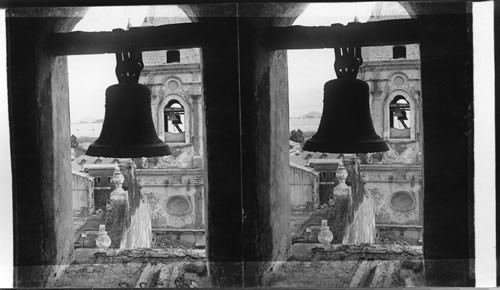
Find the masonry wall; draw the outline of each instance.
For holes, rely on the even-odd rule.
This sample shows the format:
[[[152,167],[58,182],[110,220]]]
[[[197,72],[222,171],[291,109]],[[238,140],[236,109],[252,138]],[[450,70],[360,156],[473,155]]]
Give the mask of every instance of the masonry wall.
[[[359,205],[357,209],[354,213],[353,219],[351,223],[347,225],[343,239],[342,244],[354,245],[359,244],[370,243],[374,243],[376,234],[375,225],[375,213],[373,203],[371,196],[367,196]]]
[[[372,196],[375,208],[376,221],[379,231],[390,224],[392,228],[413,236],[414,242],[418,242],[423,220],[423,199],[422,162],[423,158],[422,133],[422,99],[419,44],[407,44],[406,49],[406,58],[393,59],[393,46],[366,47],[362,49],[364,63],[360,70],[360,78],[366,81],[370,88],[370,109],[374,126],[378,134],[388,142],[389,151],[383,152],[363,154],[362,163],[363,176],[366,182],[366,191]],[[411,104],[407,122],[410,134],[404,138],[397,138],[392,135],[389,124],[390,112],[389,108],[391,100],[398,95],[403,97]],[[413,225],[410,231],[401,225]],[[409,203],[403,207],[395,204],[402,202]]]
[[[141,191],[147,201],[151,216],[152,227],[157,230],[176,229],[205,229],[206,221],[205,217],[206,213],[205,206],[204,174],[202,170],[196,169],[187,170],[179,169],[138,169],[137,176],[140,181],[142,186]]]
[[[370,111],[375,130],[382,137],[388,140],[390,148],[388,152],[369,154],[374,162],[388,164],[397,163],[414,164],[420,162],[419,158],[421,135],[421,88],[420,63],[419,59],[397,59],[393,60],[389,58],[379,61],[367,61],[360,69],[359,78],[365,81],[369,84],[370,94]],[[391,136],[389,125],[389,102],[397,95],[401,95],[410,103],[411,109],[411,116],[409,116],[408,123],[413,131],[411,138],[402,138],[398,139]],[[378,48],[374,48],[370,47],[370,51]]]
[[[82,210],[88,213],[93,212],[95,207],[94,194],[94,179],[79,172],[72,171],[72,185],[73,207],[73,212],[75,213]]]
[[[406,165],[402,164],[396,165],[375,165],[363,164],[361,167],[363,177],[366,182],[365,189],[373,198],[376,211],[376,219],[378,224],[409,225],[416,225],[421,226],[423,218],[423,190],[422,169],[420,165]]]
[[[159,64],[146,66],[142,72],[139,82],[145,84],[152,92],[151,102],[152,116],[158,136],[172,146],[190,147],[195,150],[191,154],[198,156],[203,156],[202,148],[202,141],[204,136],[203,129],[203,120],[201,88],[201,76],[199,63],[174,63],[170,64]],[[164,109],[170,100],[178,100],[184,108],[185,114],[184,123],[185,131],[185,142],[174,142],[168,139],[164,125]]]
[[[190,229],[205,230],[206,220],[206,204],[204,178],[205,141],[204,112],[201,81],[200,49],[186,49],[181,51],[181,62],[166,64],[166,51],[143,52],[146,66],[142,72],[139,82],[149,87],[152,93],[151,111],[156,131],[159,137],[169,145],[172,154],[168,156],[144,158],[139,162],[139,173],[142,186],[142,191],[151,214],[151,225],[155,230],[178,229]],[[169,102],[174,100],[179,102],[184,110],[184,117],[183,122],[184,132],[174,134],[165,130],[166,117],[164,111]],[[161,17],[160,22],[166,22]]]
[[[110,248],[121,248],[150,247],[152,238],[151,229],[151,220],[149,208],[145,197],[141,192],[141,186],[138,182],[135,170],[135,165],[131,163],[126,165],[121,165],[121,170],[127,184],[127,190],[123,192],[124,197],[117,199],[110,199],[110,209],[107,210],[105,218],[106,230],[111,239],[111,243]],[[113,191],[117,190],[114,187]]]
[[[350,200],[349,200],[346,212],[346,221],[342,243],[347,244],[374,243],[375,237],[375,217],[372,198],[365,190],[365,181],[361,175],[359,160],[356,158],[344,158],[344,164],[348,173],[348,178],[346,183],[350,186]]]
[[[153,235],[152,232],[150,211],[148,202],[145,200],[141,200],[139,205],[131,219],[130,225],[124,232],[121,240],[119,245],[119,249],[151,248]]]
[[[317,208],[319,204],[319,193],[318,188],[319,176],[319,172],[313,170],[312,168],[306,167],[292,163],[290,163],[290,202],[292,210],[302,210],[306,209],[308,210],[312,210]]]
[[[362,47],[362,56],[365,61],[381,61],[383,60],[392,59],[393,55],[393,45],[389,46],[367,47]],[[406,47],[406,59],[420,59],[420,52],[417,44],[410,44],[408,45],[402,45]]]

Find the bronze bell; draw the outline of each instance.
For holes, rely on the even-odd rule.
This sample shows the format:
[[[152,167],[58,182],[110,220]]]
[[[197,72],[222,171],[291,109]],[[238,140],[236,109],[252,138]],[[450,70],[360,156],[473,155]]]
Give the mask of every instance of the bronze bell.
[[[139,51],[133,51],[129,52],[116,54],[117,62],[116,73],[119,83],[111,86],[107,88],[106,93],[105,116],[101,133],[98,139],[88,147],[86,155],[92,156],[134,158],[160,156],[170,155],[171,153],[167,144],[160,140],[156,133],[152,118],[150,90],[146,86],[137,83],[143,66],[141,52]]]
[[[335,52],[336,58],[334,66],[338,79],[326,82],[324,88],[324,102],[323,111],[318,130],[311,138],[307,140],[303,148],[304,151],[335,153],[362,153],[388,151],[389,148],[385,141],[378,136],[374,129],[371,117],[369,105],[369,91],[368,84],[362,80],[356,79],[359,67],[362,63],[361,52],[360,46],[355,48],[335,48]]]

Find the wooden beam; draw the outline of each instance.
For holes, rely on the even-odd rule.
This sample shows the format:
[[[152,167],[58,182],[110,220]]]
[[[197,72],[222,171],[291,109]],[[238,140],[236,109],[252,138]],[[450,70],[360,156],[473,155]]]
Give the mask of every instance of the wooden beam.
[[[174,24],[151,27],[135,27],[131,28],[127,31],[109,32],[80,32],[56,33],[51,36],[50,41],[51,50],[54,55],[69,55],[92,54],[112,53],[129,50],[131,43],[134,47],[144,51],[148,51],[181,48],[202,47],[203,38],[202,28],[199,23],[184,23],[182,24]]]
[[[78,0],[80,1],[69,0],[0,0],[0,8],[14,8],[37,7],[79,7],[102,6],[120,6],[143,5],[191,5],[226,4],[247,3],[247,1],[239,0]],[[428,6],[432,5],[429,0],[413,0],[410,2],[414,5],[426,4]],[[470,2],[470,0],[442,0],[435,2],[447,3],[459,3]],[[287,3],[304,3],[304,0],[288,0]],[[308,0],[307,3],[324,3],[324,0]],[[370,2],[374,0],[356,0],[356,2]],[[332,0],[331,3],[340,2],[345,2],[345,0]],[[258,1],[263,3],[270,2],[279,2],[266,0],[264,1]]]
[[[331,48],[341,45],[349,45],[372,46],[419,43],[423,28],[419,21],[414,19],[404,19],[402,20],[391,20],[363,23],[350,23],[346,25],[337,24],[332,26],[312,27],[295,26],[287,27],[269,27],[267,34],[268,45],[274,49],[306,49]],[[127,31],[111,32],[81,32],[59,33],[53,34],[51,39],[52,51],[55,55],[67,55],[113,53],[129,49],[130,42],[141,51],[199,47],[203,46],[203,25],[199,23],[186,23],[184,24],[174,24],[151,27],[141,27],[131,28]]]
[[[391,20],[363,23],[350,23],[346,25],[337,24],[332,26],[312,27],[297,26],[283,27],[274,27],[269,30],[268,45],[274,49],[306,49],[331,48],[343,45],[376,46],[416,43],[420,43],[422,27],[419,21],[414,19],[405,19],[401,20]]]

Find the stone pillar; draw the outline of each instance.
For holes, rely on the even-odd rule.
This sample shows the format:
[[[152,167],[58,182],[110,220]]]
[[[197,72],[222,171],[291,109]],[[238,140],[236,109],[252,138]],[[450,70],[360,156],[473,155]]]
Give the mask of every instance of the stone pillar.
[[[131,218],[130,226],[126,230],[123,235],[120,245],[120,249],[150,248],[151,248],[152,244],[152,238],[153,238],[151,222],[150,209],[147,200],[141,198],[140,204]]]
[[[71,189],[70,123],[66,57],[54,57],[48,50],[49,45],[47,41],[51,32],[69,32],[79,19],[74,13],[85,9],[35,8],[33,9],[8,9],[6,13],[8,93],[12,172],[14,228],[14,287],[45,287],[57,278],[63,268],[72,262],[73,254],[72,200]],[[69,17],[42,17],[57,14]]]
[[[241,97],[241,117],[242,123],[241,130],[243,155],[242,156],[242,189],[244,218],[243,243],[245,267],[245,287],[258,287],[269,273],[288,258],[291,247],[289,175],[288,122],[288,90],[287,57],[286,51],[271,51],[265,47],[265,29],[272,25],[271,19],[262,18],[240,17],[239,21]]]
[[[203,72],[205,92],[207,162],[206,168],[207,192],[207,255],[210,262],[208,266],[209,273],[213,287],[238,287],[243,284],[242,249],[242,208],[241,181],[242,177],[240,127],[240,104],[238,74],[238,62],[237,21],[236,17],[218,18],[214,16],[199,20],[203,22],[205,44],[202,51],[203,63]]]
[[[192,107],[192,120],[193,118],[192,127],[192,132],[191,141],[193,145],[194,152],[193,159],[193,168],[203,168],[203,162],[204,136],[203,129],[204,119],[203,108],[202,104],[201,95],[197,94],[193,94],[191,97],[193,106]]]
[[[115,188],[110,194],[110,200],[113,201],[127,201],[128,199],[128,193],[122,187],[125,180],[125,179],[120,169],[119,165],[115,162],[115,167],[112,181],[113,181]]]
[[[473,103],[472,66],[472,41],[471,2],[454,3],[453,12],[420,16],[424,29],[422,33],[424,37],[421,43],[422,109],[423,115],[424,189],[423,252],[427,286],[442,286],[453,287],[474,286],[474,231],[473,148],[467,140],[474,134],[467,134],[467,118],[468,108]]]
[[[351,244],[374,243],[375,241],[376,230],[375,225],[375,214],[373,202],[371,196],[365,190],[365,180],[360,172],[359,159],[355,154],[344,154],[344,158],[343,161],[346,166],[348,173],[349,186],[351,187],[351,199],[350,208],[348,212],[348,223],[343,241],[344,244]]]
[[[110,194],[109,206],[107,206],[106,213],[106,228],[111,240],[110,248],[119,248],[125,231],[127,227],[127,224],[130,212],[129,213],[128,192],[122,188],[124,177],[120,170],[119,165],[115,163],[115,170],[113,176],[113,182],[115,189]]]
[[[333,195],[336,196],[346,195],[350,196],[351,192],[351,188],[346,184],[347,176],[348,178],[348,173],[344,165],[342,160],[340,160],[337,168],[336,175],[337,179],[339,183],[333,190]]]
[[[352,202],[351,198],[352,192],[351,188],[345,183],[348,176],[348,173],[341,159],[336,172],[336,177],[338,181],[338,185],[334,187],[329,199],[328,218],[328,223],[334,236],[332,242],[334,244],[341,244],[344,238],[349,219],[348,220],[350,206]]]

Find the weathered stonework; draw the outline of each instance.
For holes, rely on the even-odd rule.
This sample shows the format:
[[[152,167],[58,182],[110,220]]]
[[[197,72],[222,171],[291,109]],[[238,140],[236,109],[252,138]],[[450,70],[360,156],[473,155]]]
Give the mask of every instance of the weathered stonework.
[[[345,234],[342,241],[342,244],[355,245],[357,244],[374,243],[376,234],[375,227],[375,217],[373,204],[372,197],[367,194],[355,213],[352,223],[347,226],[345,230]]]
[[[151,248],[152,240],[152,236],[151,219],[149,207],[147,201],[142,201],[131,220],[131,224],[125,231],[120,242],[119,249]]]
[[[86,174],[76,171],[72,171],[72,185],[73,207],[73,215],[80,213],[92,213],[95,207],[94,196],[94,178]]]
[[[319,207],[319,187],[320,173],[317,171],[309,167],[303,166],[290,162],[290,201],[292,210],[304,210],[311,211]]]
[[[365,181],[362,177],[362,172],[360,168],[359,160],[360,159],[349,154],[344,154],[343,163],[348,174],[346,180],[351,192],[349,206],[347,212],[347,221],[345,229],[345,233],[342,242],[344,244],[374,243],[375,238],[375,217],[373,212],[372,197],[366,192],[365,185]]]
[[[420,61],[416,59],[393,60],[389,58],[384,60],[373,61],[366,59],[363,65],[360,67],[359,78],[367,82],[370,89],[370,106],[371,114],[375,130],[381,136],[393,142],[413,140],[414,141],[418,140],[420,136],[421,119],[420,114],[420,99],[421,95],[420,82]],[[404,139],[395,139],[390,137],[389,122],[389,105],[393,98],[398,95],[403,96],[410,104],[411,111],[409,123],[412,130],[412,134],[410,138]],[[368,48],[370,49],[379,49],[378,48]]]
[[[363,177],[366,181],[365,189],[373,198],[376,211],[376,218],[377,224],[415,225],[422,225],[423,202],[422,171],[421,165],[407,165],[403,164],[393,165],[376,165],[362,164],[361,167]],[[398,210],[391,206],[391,200],[394,194],[399,192],[403,192],[408,194],[411,198],[413,203],[411,207],[406,210]]]
[[[308,243],[317,242],[317,238],[320,220],[326,219],[333,234],[332,244],[351,244],[374,243],[376,234],[375,227],[375,218],[373,202],[371,195],[366,192],[364,186],[364,180],[360,172],[359,163],[359,159],[351,154],[346,154],[342,159],[330,159],[330,164],[337,168],[336,175],[336,180],[329,198],[328,204],[321,208],[311,212],[310,217],[299,226],[292,238],[293,243]]]
[[[106,228],[111,239],[111,244],[110,248],[131,249],[138,248],[150,248],[152,243],[151,218],[149,207],[141,188],[135,172],[135,165],[132,162],[122,169],[115,163],[115,171],[113,175],[114,190],[110,194],[105,217],[106,223]],[[122,187],[125,180],[127,181],[127,192]],[[123,170],[127,178],[122,173]]]
[[[153,229],[162,230],[168,229],[191,228],[202,229],[205,225],[205,211],[204,182],[203,171],[198,169],[175,169],[137,169],[137,176],[141,181],[142,187],[141,191],[145,196],[148,202],[151,213],[151,221]]]
[[[173,63],[171,64],[159,64],[152,66],[145,66],[140,77],[139,82],[144,84],[149,87],[152,93],[151,101],[153,121],[158,135],[161,139],[174,146],[183,144],[198,147],[201,136],[197,136],[202,132],[202,103],[200,102],[201,90],[201,82],[198,75],[200,74],[200,63]],[[182,142],[171,142],[168,135],[165,131],[165,121],[164,110],[166,105],[173,100],[178,101],[184,108],[185,119],[184,123],[185,129],[185,140]],[[201,152],[197,152],[197,155],[201,155]]]
[[[402,58],[393,59],[393,46],[366,47],[362,48],[364,62],[360,69],[359,78],[366,81],[370,88],[370,108],[374,127],[377,133],[386,140],[389,146],[389,151],[384,152],[361,154],[361,172],[366,183],[365,188],[367,193],[372,197],[375,210],[375,217],[378,230],[388,225],[396,227],[403,225],[421,226],[423,219],[423,202],[422,163],[423,159],[422,150],[423,144],[421,102],[420,48],[418,44],[404,45],[407,54]],[[410,107],[407,123],[409,127],[406,137],[398,136],[397,131],[390,127],[390,104],[397,96],[402,96],[408,103]],[[395,8],[389,4],[378,4],[369,21],[383,20],[380,12],[384,9],[390,9]],[[401,232],[407,233],[413,236],[406,227],[401,227]]]
[[[144,67],[139,82],[143,83],[152,90],[152,115],[158,137],[169,145],[172,154],[168,156],[145,158],[139,161],[137,175],[140,179],[144,196],[151,215],[151,229],[163,231],[167,230],[190,229],[204,230],[206,224],[205,219],[204,175],[205,158],[204,100],[202,94],[200,48],[195,48],[179,50],[180,57],[179,62],[167,63],[167,51],[151,51],[143,53]],[[176,11],[152,6],[142,26],[153,26],[177,23],[185,23],[192,22],[180,10]],[[178,102],[182,106],[184,117],[183,121],[184,133],[177,133],[167,132],[165,108],[172,101]]]

